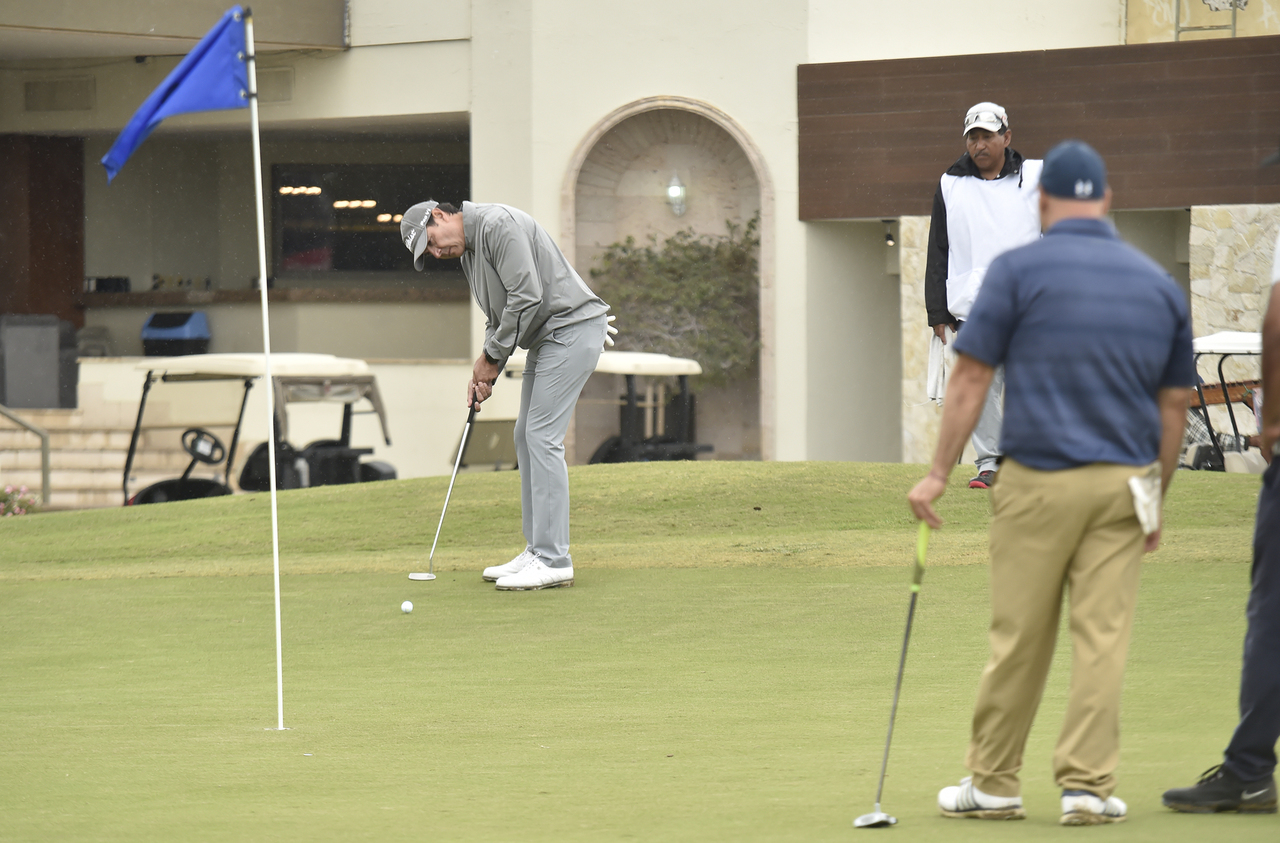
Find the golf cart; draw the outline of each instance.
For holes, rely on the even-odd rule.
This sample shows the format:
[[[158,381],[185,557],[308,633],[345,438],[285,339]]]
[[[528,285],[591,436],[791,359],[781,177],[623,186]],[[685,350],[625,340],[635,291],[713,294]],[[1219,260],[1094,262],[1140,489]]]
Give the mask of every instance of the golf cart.
[[[1193,339],[1193,347],[1197,369],[1201,358],[1207,355],[1217,356],[1218,383],[1206,384],[1198,377],[1195,387],[1196,399],[1190,409],[1191,416],[1207,434],[1187,451],[1185,463],[1189,468],[1219,471],[1247,469],[1251,462],[1259,474],[1266,464],[1255,450],[1251,459],[1245,458],[1249,452],[1249,436],[1241,435],[1233,404],[1248,401],[1252,410],[1252,401],[1261,398],[1260,382],[1255,380],[1228,383],[1224,369],[1225,363],[1232,356],[1260,357],[1262,350],[1261,333],[1225,331]],[[1231,427],[1231,434],[1215,431],[1208,409],[1211,404],[1225,405]]]
[[[255,382],[266,373],[263,354],[201,354],[178,357],[146,359],[136,367],[147,372],[123,474],[124,505],[195,499],[232,494],[231,475],[250,392]],[[394,467],[379,461],[360,462],[360,457],[373,453],[373,448],[351,448],[352,417],[356,412],[377,414],[386,445],[391,445],[386,415],[376,381],[364,360],[341,358],[323,354],[281,353],[271,355],[276,443],[276,480],[278,489],[396,479]],[[243,382],[243,391],[229,446],[204,427],[188,427],[181,435],[181,447],[192,458],[181,477],[155,482],[130,497],[129,482],[139,447],[148,397],[156,384],[198,383],[210,385]],[[299,450],[288,442],[288,403],[327,402],[343,405],[340,438],[318,440]],[[268,443],[262,442],[246,459],[238,481],[242,491],[266,491],[269,487]],[[197,465],[216,466],[225,462],[224,479],[191,477]],[[363,399],[369,403],[371,410],[355,411],[352,406]]]
[[[626,393],[619,398],[620,429],[618,435],[608,437],[598,446],[590,459],[590,464],[671,460],[693,460],[700,453],[713,451],[713,445],[696,443],[695,395],[688,389],[688,376],[702,374],[702,368],[695,360],[648,352],[606,350],[601,354],[594,371],[598,373],[619,374],[625,377]],[[645,401],[641,402],[637,389],[636,376],[678,379],[678,392],[666,400],[665,384],[661,384],[656,392],[648,389]],[[505,371],[510,378],[524,371],[526,353],[522,350],[508,360]]]

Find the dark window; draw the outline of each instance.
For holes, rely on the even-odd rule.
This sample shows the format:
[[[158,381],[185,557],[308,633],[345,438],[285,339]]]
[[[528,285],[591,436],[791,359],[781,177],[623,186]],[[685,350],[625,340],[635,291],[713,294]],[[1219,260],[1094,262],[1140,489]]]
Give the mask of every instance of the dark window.
[[[400,215],[412,205],[430,198],[458,205],[469,196],[469,164],[418,165],[375,165],[353,164],[329,165],[282,164],[272,166],[272,182],[275,273],[281,276],[357,272],[413,272],[412,257],[400,239]],[[456,261],[426,261],[426,273],[456,270]]]

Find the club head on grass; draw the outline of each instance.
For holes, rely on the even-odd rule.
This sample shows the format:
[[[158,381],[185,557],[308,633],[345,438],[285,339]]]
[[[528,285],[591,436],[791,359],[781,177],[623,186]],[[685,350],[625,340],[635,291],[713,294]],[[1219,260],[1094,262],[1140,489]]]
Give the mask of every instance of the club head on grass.
[[[877,811],[860,816],[853,821],[854,828],[878,828],[891,826],[897,823],[896,818],[880,811]]]
[[[408,579],[416,581],[429,581],[437,579],[435,573],[426,573],[417,572],[408,574]]]

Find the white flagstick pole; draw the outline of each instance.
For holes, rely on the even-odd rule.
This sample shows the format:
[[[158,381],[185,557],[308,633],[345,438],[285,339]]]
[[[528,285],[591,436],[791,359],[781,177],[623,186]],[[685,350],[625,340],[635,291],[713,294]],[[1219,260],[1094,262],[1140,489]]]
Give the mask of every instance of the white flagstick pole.
[[[256,74],[256,53],[253,36],[252,13],[246,8],[244,13],[250,112],[253,148],[253,160],[256,194],[257,239],[259,263],[259,284],[261,305],[268,430],[268,444],[274,583],[278,703],[278,730],[284,730],[284,708],[282,654],[280,577],[275,438],[275,414],[274,385],[272,380],[265,238],[264,205]]]

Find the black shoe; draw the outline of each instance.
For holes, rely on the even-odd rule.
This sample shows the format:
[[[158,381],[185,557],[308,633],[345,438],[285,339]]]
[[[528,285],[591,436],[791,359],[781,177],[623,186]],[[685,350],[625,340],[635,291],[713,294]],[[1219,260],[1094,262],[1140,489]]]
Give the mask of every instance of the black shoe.
[[[975,477],[969,481],[969,488],[974,489],[988,489],[994,484],[995,472],[989,470],[987,471],[982,471]]]
[[[1274,777],[1253,782],[1244,782],[1220,764],[1204,772],[1195,786],[1186,788],[1172,789],[1165,792],[1162,799],[1164,806],[1180,812],[1199,813],[1229,812],[1234,811],[1244,813],[1277,813],[1277,787]]]

